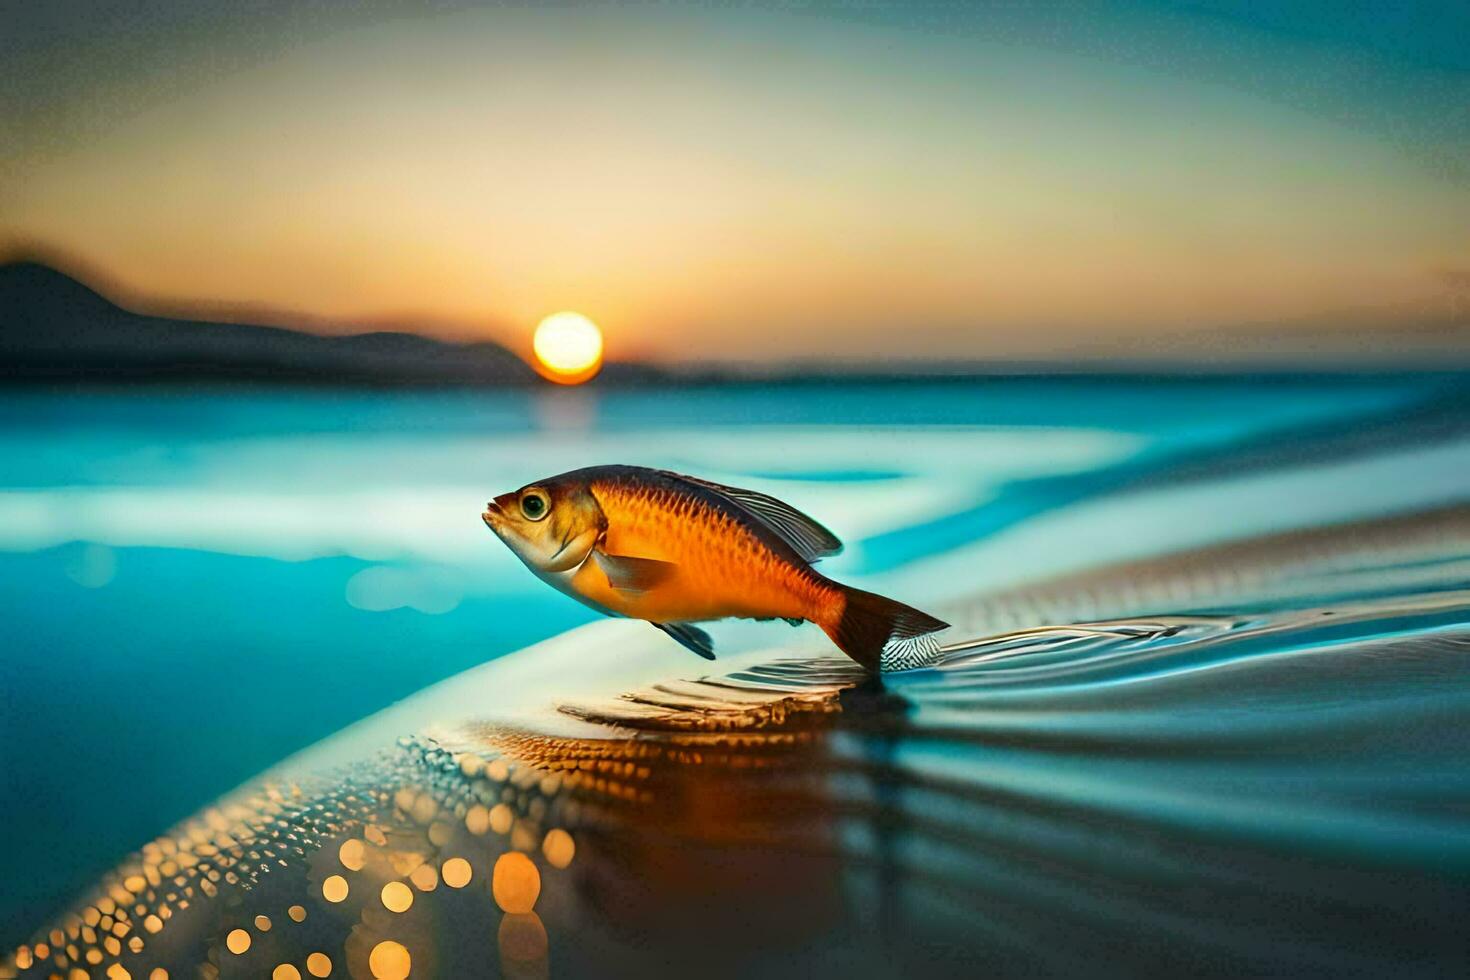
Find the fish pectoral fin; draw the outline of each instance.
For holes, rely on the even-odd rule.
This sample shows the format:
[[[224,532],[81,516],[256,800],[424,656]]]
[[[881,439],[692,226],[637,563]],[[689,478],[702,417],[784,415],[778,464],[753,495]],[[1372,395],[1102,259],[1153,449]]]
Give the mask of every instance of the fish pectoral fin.
[[[713,651],[711,637],[703,630],[688,623],[652,623],[655,627],[669,635],[683,646],[704,659],[712,661],[716,659]]]
[[[632,592],[646,592],[671,576],[677,566],[672,563],[654,559],[610,555],[595,549],[591,555],[607,577],[610,585],[616,590]]]

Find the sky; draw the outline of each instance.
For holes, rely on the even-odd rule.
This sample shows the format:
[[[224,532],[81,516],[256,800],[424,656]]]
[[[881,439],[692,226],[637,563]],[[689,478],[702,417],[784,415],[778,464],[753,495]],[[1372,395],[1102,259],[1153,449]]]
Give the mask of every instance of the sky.
[[[0,8],[0,253],[54,255],[138,307],[300,323],[335,331],[388,323],[447,337],[519,342],[543,315],[571,308],[604,328],[610,358],[700,362],[1089,356],[1268,348],[1325,352],[1431,342],[1470,351],[1470,6],[1330,3],[1054,5],[1042,13],[1010,4],[388,4],[160,2],[62,1]]]

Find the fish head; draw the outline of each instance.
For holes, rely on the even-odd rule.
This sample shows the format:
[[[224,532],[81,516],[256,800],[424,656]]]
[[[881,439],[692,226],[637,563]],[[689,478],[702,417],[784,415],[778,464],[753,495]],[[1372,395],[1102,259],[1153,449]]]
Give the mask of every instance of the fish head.
[[[606,518],[585,481],[559,477],[530,484],[516,491],[498,496],[488,503],[482,517],[487,526],[531,569],[540,573],[563,572],[577,567],[586,559],[606,528]]]

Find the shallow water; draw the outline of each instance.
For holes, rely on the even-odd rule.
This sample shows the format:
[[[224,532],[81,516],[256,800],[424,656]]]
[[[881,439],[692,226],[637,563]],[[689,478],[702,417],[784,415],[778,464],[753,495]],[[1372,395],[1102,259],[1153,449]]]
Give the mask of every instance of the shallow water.
[[[366,481],[381,502],[423,486],[512,486],[594,446],[726,476],[739,472],[817,511],[829,496],[851,549],[832,570],[931,607],[957,624],[937,665],[867,685],[811,631],[761,626],[717,628],[723,659],[709,668],[637,623],[598,622],[451,679],[292,758],[167,835],[167,815],[122,844],[111,810],[127,803],[82,779],[86,806],[64,833],[109,845],[108,864],[152,838],[66,916],[17,911],[14,939],[38,976],[60,967],[53,957],[191,974],[201,962],[227,976],[259,976],[320,951],[342,976],[387,972],[399,944],[420,976],[638,974],[655,967],[727,974],[947,972],[983,968],[1010,973],[1441,974],[1465,965],[1470,859],[1470,442],[1460,380],[1413,377],[1264,384],[1251,380],[1034,383],[882,397],[915,416],[877,426],[872,392],[767,391],[744,407],[754,431],[722,428],[736,394],[685,393],[657,410],[639,399],[543,425],[550,448],[524,436],[515,417],[482,446],[502,458],[462,463],[468,422],[438,402],[398,404],[398,457],[377,478],[360,452],[396,443],[327,417],[309,437],[283,408],[247,424],[237,402],[221,405],[192,450],[141,465],[131,486],[206,509],[241,481],[308,516],[321,502],[296,492],[320,479],[323,496]],[[255,727],[286,727],[305,710],[330,714],[405,679],[328,652],[325,665],[300,662],[302,647],[340,629],[354,655],[368,635],[422,649],[517,611],[541,633],[504,635],[506,649],[586,621],[574,608],[530,608],[513,575],[456,543],[315,526],[312,557],[267,557],[270,535],[211,531],[186,511],[147,532],[177,538],[170,551],[127,541],[129,505],[89,498],[91,544],[113,552],[114,580],[77,593],[26,615],[34,636],[95,645],[100,630],[145,624],[136,649],[160,640],[158,582],[177,583],[167,611],[209,594],[224,562],[238,587],[270,594],[304,566],[332,585],[279,612],[277,630],[240,638],[235,605],[218,599],[220,658],[198,668],[166,651],[200,641],[194,623],[150,664],[126,661],[144,691],[171,672],[187,698],[206,676],[253,676],[276,641],[286,647],[247,699],[206,687],[221,725],[184,712],[209,771],[166,739],[159,767],[180,782],[175,807],[243,764],[218,746]],[[48,424],[101,451],[99,464],[56,450],[22,503],[116,486],[137,445],[178,424],[132,406],[100,433],[51,403]],[[448,611],[354,607],[348,585],[363,569],[432,567],[460,598]],[[86,546],[35,540],[0,565],[20,596],[51,588],[44,569]],[[86,865],[64,847],[36,850],[28,873],[62,882]],[[122,586],[128,567],[150,569],[144,586],[100,612],[88,605]],[[137,754],[144,735],[113,711],[104,737]],[[413,889],[408,911],[389,912],[381,888],[396,879]],[[38,693],[26,710],[43,724],[68,700]],[[11,780],[8,813],[34,812],[36,797]],[[449,887],[452,857],[468,860],[470,883]],[[527,913],[512,893],[534,880],[541,891]],[[6,835],[16,851],[33,839],[23,818]],[[240,462],[238,450],[274,461],[271,475]],[[342,903],[327,901],[332,874],[349,887]],[[243,954],[227,942],[236,927],[251,939]],[[113,953],[97,929],[122,927]],[[16,421],[10,438],[40,440]]]

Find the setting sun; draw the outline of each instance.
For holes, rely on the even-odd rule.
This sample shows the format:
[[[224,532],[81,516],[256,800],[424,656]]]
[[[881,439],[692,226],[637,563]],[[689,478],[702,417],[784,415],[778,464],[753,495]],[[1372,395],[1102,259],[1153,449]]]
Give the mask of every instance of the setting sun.
[[[589,380],[596,375],[602,364],[603,342],[601,331],[590,319],[576,312],[566,311],[553,314],[542,320],[535,330],[533,341],[536,368],[547,379],[564,384],[578,384]]]

